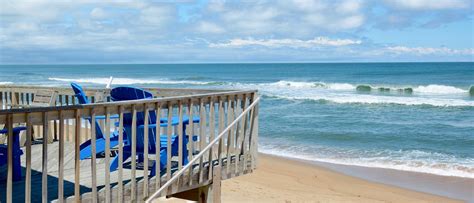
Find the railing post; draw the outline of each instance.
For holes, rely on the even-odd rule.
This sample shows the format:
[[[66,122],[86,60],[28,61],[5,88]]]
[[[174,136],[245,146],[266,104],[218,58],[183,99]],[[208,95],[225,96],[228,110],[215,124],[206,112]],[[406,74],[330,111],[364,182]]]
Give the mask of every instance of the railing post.
[[[173,107],[171,103],[172,102],[168,102],[168,106],[167,129],[167,151],[166,158],[167,156],[166,173],[167,173],[166,177],[166,181],[169,181],[171,178],[171,151],[172,153],[171,146],[172,127],[172,115]],[[168,191],[170,191],[169,189]]]
[[[26,124],[27,128],[26,137],[26,166],[25,185],[25,203],[30,203],[31,201],[31,151],[32,131],[32,126],[31,119],[28,112],[27,112],[26,117]]]
[[[7,177],[7,190],[6,199],[7,203],[12,203],[13,181],[13,144],[14,140],[13,133],[13,114],[8,114],[7,116],[7,120],[8,136],[7,134],[8,143],[7,147],[8,153],[7,164],[8,168]]]
[[[213,140],[215,136],[215,122],[214,99],[212,96],[210,99],[210,123],[209,121],[210,129],[210,139],[208,140]],[[213,154],[213,150],[214,146],[212,146],[209,151],[209,160],[208,158],[209,165],[208,176],[208,180],[212,180],[213,176]]]
[[[143,177],[144,178],[143,185],[143,197],[148,197],[148,180],[149,176],[148,157],[149,137],[149,115],[148,106],[149,105],[145,104],[143,105],[144,111],[144,136],[143,140],[144,146],[144,154]],[[159,125],[159,120],[157,120],[157,124]],[[157,134],[157,138],[159,139],[159,134]],[[156,150],[157,153],[160,150]]]
[[[252,170],[256,168],[258,152],[258,132],[259,128],[258,124],[259,116],[259,104],[256,104],[253,108],[253,113],[251,126],[250,137],[250,153],[252,158],[251,159],[251,168]],[[257,93],[254,93],[253,97],[253,101],[254,103],[258,96]]]
[[[123,110],[123,106],[119,106],[118,108],[119,120],[119,137],[118,154],[119,158],[118,169],[118,201],[119,203],[123,202],[124,198],[123,187],[123,148],[124,144],[123,137],[123,117],[124,115]]]
[[[96,128],[96,111],[94,107],[91,111],[91,161],[91,173],[92,195],[91,202],[96,203],[98,199],[97,188],[97,176],[96,169],[97,171],[96,162],[96,139],[97,135]]]
[[[110,147],[110,137],[111,131],[110,133],[111,125],[109,107],[105,107],[106,118],[105,125],[104,124],[105,130],[105,136],[104,134],[105,140],[105,201],[106,203],[110,203],[112,200],[110,185],[110,152],[111,154]]]
[[[194,144],[193,140],[194,132],[194,127],[193,108],[193,100],[191,99],[189,99],[189,103],[188,114],[189,122],[188,126],[189,131],[187,147],[188,153],[188,159],[189,161],[192,160],[193,155],[194,151]],[[193,171],[192,166],[191,168],[188,175],[189,179],[188,185],[192,185],[192,175]]]
[[[75,159],[74,157],[75,162],[74,167],[75,175],[74,182],[74,186],[75,202],[77,203],[81,202],[80,189],[80,148],[81,124],[81,110],[76,108],[75,113],[75,117],[76,123],[74,136],[75,144],[74,148],[75,152]]]
[[[160,147],[161,149],[161,132],[160,128],[161,110],[161,103],[156,103],[155,107],[156,109],[156,121],[155,134],[157,137],[155,141],[155,148],[156,152],[155,157],[155,190],[158,190],[161,186],[161,157],[159,153],[161,152]]]
[[[60,110],[59,113],[59,160],[58,171],[59,169],[58,176],[58,198],[60,203],[64,202],[64,181],[63,183],[64,177],[64,138],[65,140],[64,133],[64,124],[63,119],[64,121],[63,111]]]
[[[49,125],[48,118],[48,112],[43,112],[43,120],[42,118],[43,124],[43,140],[42,163],[42,201],[43,203],[47,203],[48,201],[48,150],[48,130],[49,132],[48,123]]]
[[[206,115],[207,115],[206,111],[206,107],[204,104],[203,98],[200,98],[199,101],[200,105],[199,110],[200,119],[199,132],[199,149],[200,151],[204,149],[205,147],[206,138],[205,134],[206,124]],[[203,169],[202,171],[203,165],[203,157],[201,157],[199,163],[199,170],[198,174],[199,174],[198,181],[199,185],[203,180]]]
[[[136,107],[133,103],[132,108],[132,127],[131,132],[132,130],[131,147],[131,154],[132,152],[131,159],[131,200],[132,202],[136,202],[137,198],[136,177],[136,165],[137,141],[136,137],[137,137],[136,133],[137,113]]]

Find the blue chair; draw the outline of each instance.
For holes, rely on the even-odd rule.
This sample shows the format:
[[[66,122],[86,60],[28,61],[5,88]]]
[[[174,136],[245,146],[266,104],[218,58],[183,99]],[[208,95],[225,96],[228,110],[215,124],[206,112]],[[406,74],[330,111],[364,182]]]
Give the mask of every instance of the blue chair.
[[[145,112],[136,112],[136,124],[137,128],[136,141],[136,150],[138,157],[138,162],[143,162],[144,158],[144,123],[145,119],[148,119],[149,127],[149,135],[148,140],[149,144],[148,149],[148,154],[157,154],[158,150],[160,154],[160,168],[163,169],[166,167],[167,159],[167,135],[160,135],[160,149],[156,150],[155,145],[159,132],[156,132],[156,116],[155,111],[149,111],[149,118],[145,118]],[[141,89],[132,87],[118,87],[111,90],[111,97],[112,101],[136,100],[139,99],[150,99],[154,97],[151,93]],[[131,143],[135,140],[131,140],[132,114],[130,113],[125,113],[123,119],[123,123],[128,143],[124,147],[124,155],[123,160],[127,160],[131,155]],[[177,135],[171,135],[171,151],[173,156],[178,155],[179,143]],[[118,165],[118,157],[115,157],[110,167],[111,171],[117,170]],[[188,161],[188,150],[183,150],[183,162],[185,165]],[[172,126],[175,126],[179,124],[179,117],[172,117]],[[167,119],[160,119],[159,123],[161,127],[167,127]],[[184,127],[182,131],[186,132],[185,129],[186,124],[189,123],[189,118],[185,117],[183,120]],[[186,149],[186,145],[188,141],[188,136],[184,136],[183,143],[183,149]],[[151,176],[155,176],[155,171],[156,163],[154,163],[152,167]],[[193,122],[199,122],[199,117],[193,118]],[[197,140],[197,137],[193,137],[193,140]]]
[[[20,140],[19,133],[24,130],[26,130],[26,127],[17,127],[13,128],[13,143],[7,143],[13,145],[13,181],[17,181],[21,180],[21,156],[23,152],[20,147]],[[7,165],[8,163],[8,146],[6,145],[0,145],[0,166]],[[8,133],[8,129],[4,129],[0,130],[0,134],[6,134]]]
[[[101,154],[99,153],[105,152],[105,138],[99,125],[97,121],[97,119],[105,119],[105,117],[103,116],[99,116],[97,117],[96,118],[95,124],[96,138],[96,154]],[[87,97],[82,88],[82,87],[77,84],[73,83],[71,83],[71,85],[75,93],[75,95],[74,95],[78,100],[80,104],[86,104],[90,103]],[[82,160],[91,157],[92,153],[91,144],[91,140],[86,141],[80,145],[80,159]],[[114,147],[118,145],[118,132],[116,131],[111,133],[110,138],[110,148]],[[92,126],[92,120],[91,118],[87,118],[87,119],[91,124]]]

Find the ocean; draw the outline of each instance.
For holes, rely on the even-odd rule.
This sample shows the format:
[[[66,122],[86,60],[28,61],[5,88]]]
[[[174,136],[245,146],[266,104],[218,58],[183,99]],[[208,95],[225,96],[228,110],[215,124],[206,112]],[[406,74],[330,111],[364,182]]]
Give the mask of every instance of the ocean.
[[[474,178],[474,86],[474,63],[294,63],[276,64],[267,63],[263,64],[191,64],[99,65],[0,65],[0,84],[11,84],[67,87],[70,82],[76,82],[88,87],[104,87],[110,75],[114,77],[113,86],[126,85],[137,86],[234,89],[258,89],[262,99],[260,110],[259,148],[261,152],[285,157],[347,165],[374,167],[428,173],[440,175]]]

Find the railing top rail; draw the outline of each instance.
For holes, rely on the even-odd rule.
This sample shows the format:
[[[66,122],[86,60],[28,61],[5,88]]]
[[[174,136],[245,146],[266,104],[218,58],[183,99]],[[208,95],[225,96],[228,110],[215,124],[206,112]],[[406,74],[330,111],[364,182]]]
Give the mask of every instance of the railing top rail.
[[[176,181],[177,181],[179,177],[193,165],[193,163],[200,159],[203,156],[225,135],[226,135],[231,128],[239,122],[239,120],[258,104],[260,97],[258,97],[253,101],[251,105],[250,105],[230,124],[215,138],[202,150],[201,150],[199,154],[193,157],[193,159],[189,161],[187,165],[183,167],[180,171],[176,172],[171,179],[166,182],[161,188],[154,193],[144,202],[149,203],[150,203],[156,198],[166,189],[170,186]]]
[[[230,96],[240,94],[245,94],[256,93],[258,90],[231,90],[233,91],[220,92],[199,94],[179,96],[175,96],[159,98],[147,99],[134,100],[113,102],[95,103],[80,105],[59,106],[41,107],[24,108],[16,109],[8,109],[0,110],[0,115],[12,114],[17,113],[45,112],[63,110],[67,110],[82,109],[87,108],[89,109],[99,107],[108,107],[132,105],[140,105],[151,103],[155,103],[159,102],[161,103],[179,101],[184,101],[185,104],[191,99],[209,98],[222,97]]]

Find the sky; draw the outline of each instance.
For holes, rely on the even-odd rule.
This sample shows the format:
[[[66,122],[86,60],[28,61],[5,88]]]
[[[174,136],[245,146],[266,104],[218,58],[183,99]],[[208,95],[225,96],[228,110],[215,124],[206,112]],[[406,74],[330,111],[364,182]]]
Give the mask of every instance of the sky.
[[[0,0],[0,64],[146,63],[198,63],[295,62],[379,62],[474,61],[474,0],[270,0],[266,1],[252,0],[239,1],[187,0],[124,1],[30,0]]]

